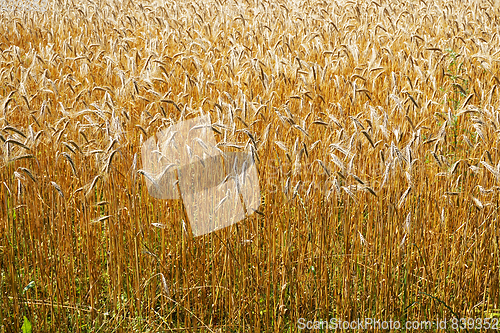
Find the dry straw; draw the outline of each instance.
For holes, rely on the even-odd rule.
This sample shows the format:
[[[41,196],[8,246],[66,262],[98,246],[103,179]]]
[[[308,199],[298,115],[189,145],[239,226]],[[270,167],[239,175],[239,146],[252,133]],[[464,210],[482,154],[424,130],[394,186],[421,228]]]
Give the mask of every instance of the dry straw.
[[[500,116],[498,100],[500,39],[497,24],[500,14],[494,1],[252,1],[61,1],[54,2],[45,12],[26,11],[0,12],[0,242],[0,331],[21,331],[25,316],[38,331],[141,331],[297,331],[298,318],[351,320],[376,316],[383,320],[497,316],[500,307],[498,234],[500,162],[498,139]],[[218,152],[251,151],[258,169],[261,192],[259,212],[232,226],[201,237],[191,238],[181,201],[156,199],[147,194],[145,169],[136,158],[144,141],[168,125],[207,114],[211,116]]]

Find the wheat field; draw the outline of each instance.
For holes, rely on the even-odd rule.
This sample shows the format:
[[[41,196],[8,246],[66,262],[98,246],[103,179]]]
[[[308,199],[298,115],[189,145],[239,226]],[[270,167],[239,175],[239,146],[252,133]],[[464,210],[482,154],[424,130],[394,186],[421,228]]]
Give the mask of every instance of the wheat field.
[[[500,94],[500,2],[458,0],[298,1],[211,0],[207,1],[54,0],[45,11],[0,11],[0,332],[297,332],[300,319],[311,321],[373,319],[401,321],[471,318],[498,318],[500,314],[499,270]],[[261,200],[259,210],[230,227],[195,238],[191,235],[181,200],[158,200],[149,195],[141,168],[141,145],[158,131],[201,114],[211,114],[213,132],[221,150],[251,152],[258,170]]]

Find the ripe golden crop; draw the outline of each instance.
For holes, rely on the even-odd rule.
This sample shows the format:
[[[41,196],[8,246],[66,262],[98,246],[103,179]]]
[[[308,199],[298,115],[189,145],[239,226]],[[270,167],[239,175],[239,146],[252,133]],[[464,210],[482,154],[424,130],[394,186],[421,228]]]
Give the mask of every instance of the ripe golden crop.
[[[498,231],[500,164],[499,144],[500,117],[498,100],[500,40],[497,23],[500,18],[500,8],[495,1],[252,1],[159,1],[63,0],[50,3],[46,11],[0,11],[0,324],[0,332],[19,332],[27,320],[39,331],[231,331],[297,331],[299,319],[315,320],[371,318],[419,320],[497,316],[500,307]],[[148,194],[141,159],[141,145],[150,137],[175,123],[209,113],[218,149],[224,152],[244,151],[253,154],[258,170],[262,201],[258,211],[230,227],[193,239],[181,200],[158,200]]]

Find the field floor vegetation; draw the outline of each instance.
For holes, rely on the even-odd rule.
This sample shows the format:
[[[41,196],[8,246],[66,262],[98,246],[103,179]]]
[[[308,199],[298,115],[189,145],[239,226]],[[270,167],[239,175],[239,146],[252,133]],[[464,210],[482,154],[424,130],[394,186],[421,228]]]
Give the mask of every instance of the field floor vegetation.
[[[300,318],[306,321],[372,319],[401,321],[500,317],[499,269],[500,153],[500,2],[479,0],[267,1],[242,0],[174,1],[122,0],[53,0],[45,11],[0,11],[0,332],[297,332]],[[253,153],[258,172],[261,195],[260,208],[235,225],[198,237],[192,236],[181,200],[158,200],[149,195],[142,170],[141,145],[161,128],[208,113],[219,150]]]

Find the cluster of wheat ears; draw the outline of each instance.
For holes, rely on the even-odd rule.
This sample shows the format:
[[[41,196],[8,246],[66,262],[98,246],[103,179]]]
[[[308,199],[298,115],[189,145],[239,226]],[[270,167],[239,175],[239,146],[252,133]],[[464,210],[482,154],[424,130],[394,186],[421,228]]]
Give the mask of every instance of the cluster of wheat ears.
[[[366,318],[405,320],[497,316],[500,311],[499,272],[500,262],[498,225],[500,179],[499,114],[500,5],[491,1],[459,0],[290,1],[218,0],[205,1],[55,0],[44,12],[0,11],[0,332],[19,332],[27,320],[35,330],[83,332],[124,330],[145,332],[177,330],[208,332],[297,331],[297,319],[317,320]],[[261,200],[259,211],[230,227],[193,239],[180,200],[158,200],[149,195],[141,172],[141,145],[145,140],[180,120],[198,116],[201,112],[211,115],[213,132],[222,151],[251,151],[259,173]]]

